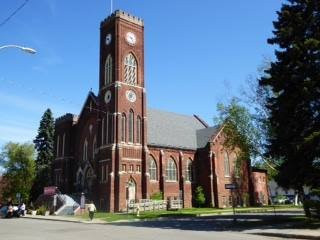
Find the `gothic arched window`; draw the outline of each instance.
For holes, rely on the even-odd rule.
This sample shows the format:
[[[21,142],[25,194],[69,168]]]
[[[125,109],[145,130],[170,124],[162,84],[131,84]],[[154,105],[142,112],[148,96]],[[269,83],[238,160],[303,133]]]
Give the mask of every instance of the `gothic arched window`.
[[[130,53],[125,57],[124,68],[125,66],[124,77],[125,82],[131,85],[136,85],[137,83],[137,63],[136,59],[132,53]]]
[[[137,136],[136,137],[136,141],[137,143],[141,143],[141,118],[139,115],[137,118],[136,128],[136,132]]]
[[[186,168],[186,172],[185,176],[186,174],[185,178],[186,176],[186,181],[190,181],[190,183],[193,179],[193,164],[191,159],[190,158],[187,162]]]
[[[226,177],[229,177],[230,175],[230,165],[229,156],[227,152],[225,150],[224,155],[224,173]]]
[[[57,138],[56,147],[56,157],[59,157],[59,149],[60,141],[60,137],[58,134]]]
[[[92,148],[92,158],[94,161],[95,157],[95,151],[97,147],[97,142],[96,144],[97,140],[96,142],[96,136],[94,136],[94,138]]]
[[[122,114],[121,125],[121,140],[122,142],[126,142],[126,138],[127,126],[127,122],[125,113]]]
[[[87,140],[84,141],[83,150],[83,160],[85,163],[88,159],[88,144]]]
[[[66,156],[65,155],[65,138],[66,136],[64,132],[62,142],[62,157]]]
[[[150,156],[149,159],[149,168],[150,180],[158,180],[157,167],[156,162],[152,156]]]
[[[105,136],[104,138],[105,134],[104,136],[105,127],[104,124],[105,126],[105,120],[103,117],[101,127],[101,145],[104,145],[105,141]]]
[[[170,181],[177,181],[177,168],[175,162],[172,158],[170,158],[167,163],[166,174],[167,172],[167,180]]]
[[[105,83],[104,81],[105,85],[106,85],[110,84],[112,81],[112,58],[110,54],[109,54],[106,60],[105,65]]]
[[[130,110],[129,115],[129,128],[128,126],[129,133],[129,137],[128,141],[132,143],[134,142],[134,114],[133,110]]]

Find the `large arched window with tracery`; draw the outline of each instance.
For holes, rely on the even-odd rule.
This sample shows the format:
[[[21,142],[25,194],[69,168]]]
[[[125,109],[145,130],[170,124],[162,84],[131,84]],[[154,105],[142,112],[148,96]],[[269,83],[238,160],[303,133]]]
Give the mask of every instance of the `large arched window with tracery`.
[[[129,137],[128,141],[132,143],[134,142],[134,114],[133,110],[130,110],[129,115],[129,128],[128,126],[129,133]]]
[[[127,122],[125,113],[122,114],[121,125],[121,140],[122,142],[126,142],[126,138],[127,126]]]
[[[177,168],[175,162],[172,158],[170,158],[167,163],[166,173],[167,175],[167,180],[170,181],[177,181]]]
[[[137,63],[136,59],[132,53],[130,53],[125,57],[124,66],[124,70],[125,68],[124,74],[124,78],[125,82],[131,85],[136,85],[137,83]]]
[[[112,58],[110,54],[109,54],[106,60],[105,65],[105,83],[104,81],[105,85],[106,85],[110,84],[112,81]]]
[[[158,180],[157,167],[157,165],[155,160],[151,155],[149,158],[149,168],[150,180],[154,180],[154,181]]]

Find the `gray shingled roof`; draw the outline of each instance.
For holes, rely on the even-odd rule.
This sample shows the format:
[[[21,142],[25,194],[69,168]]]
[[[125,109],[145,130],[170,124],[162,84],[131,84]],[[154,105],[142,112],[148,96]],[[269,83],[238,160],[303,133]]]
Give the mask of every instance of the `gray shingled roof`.
[[[192,149],[203,148],[207,143],[210,138],[211,134],[216,134],[217,132],[216,127],[212,127],[206,128],[206,126],[202,123],[194,116],[190,116],[184,115],[152,109],[147,109],[148,129],[148,145],[158,146],[165,147],[171,147],[185,149]]]

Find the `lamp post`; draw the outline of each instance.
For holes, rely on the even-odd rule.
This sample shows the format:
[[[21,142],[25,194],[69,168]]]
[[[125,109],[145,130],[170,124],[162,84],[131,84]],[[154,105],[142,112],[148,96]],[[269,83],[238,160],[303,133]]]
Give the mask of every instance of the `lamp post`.
[[[16,45],[3,45],[5,46],[0,46],[0,50],[2,50],[8,48],[16,48],[21,50],[27,53],[31,54],[35,54],[37,51],[35,49],[27,47]]]

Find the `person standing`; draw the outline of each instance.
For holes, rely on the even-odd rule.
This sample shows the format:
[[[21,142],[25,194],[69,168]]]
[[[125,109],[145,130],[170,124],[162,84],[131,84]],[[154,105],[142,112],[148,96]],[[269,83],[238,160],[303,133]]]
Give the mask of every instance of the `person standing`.
[[[96,208],[93,202],[94,201],[91,201],[88,207],[89,215],[91,221],[92,221],[94,216],[94,212],[96,211]]]

